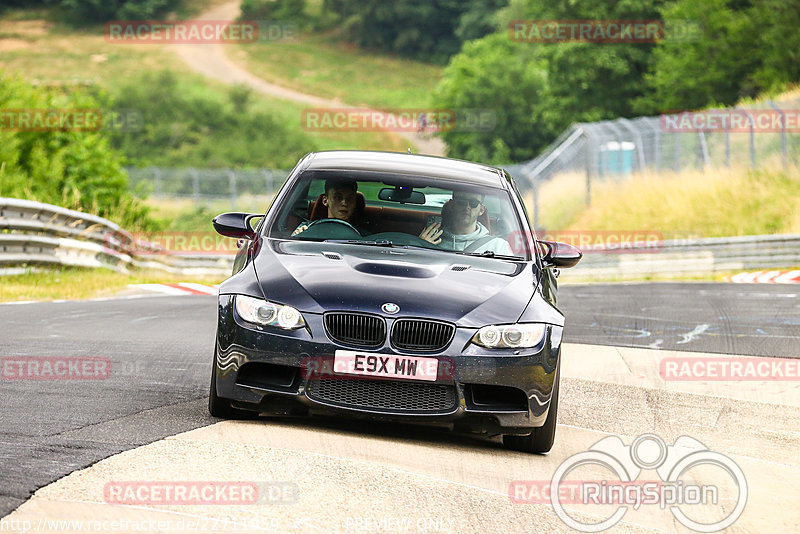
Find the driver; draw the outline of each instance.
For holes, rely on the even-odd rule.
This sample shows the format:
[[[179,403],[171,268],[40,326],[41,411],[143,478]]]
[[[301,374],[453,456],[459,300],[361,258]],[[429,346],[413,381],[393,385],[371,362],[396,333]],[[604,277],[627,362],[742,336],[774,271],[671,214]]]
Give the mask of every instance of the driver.
[[[479,253],[489,251],[499,255],[514,256],[509,244],[505,239],[491,235],[486,227],[477,220],[487,210],[484,204],[485,196],[478,193],[455,191],[453,195],[447,220],[429,225],[423,230],[419,237],[446,250],[465,251]]]
[[[325,193],[322,197],[322,204],[327,207],[327,218],[344,220],[357,228],[354,220],[357,200],[357,191],[358,185],[356,181],[352,180],[338,180],[330,179],[325,181]],[[304,231],[309,227],[310,223],[306,221],[296,228],[291,235],[294,236]]]

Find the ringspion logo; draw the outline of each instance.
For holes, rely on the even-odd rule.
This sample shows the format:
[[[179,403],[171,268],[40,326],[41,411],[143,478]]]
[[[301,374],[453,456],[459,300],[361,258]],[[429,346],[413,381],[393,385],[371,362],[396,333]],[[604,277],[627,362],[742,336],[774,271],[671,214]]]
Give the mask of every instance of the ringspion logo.
[[[632,509],[637,510],[644,505],[655,505],[663,510],[668,508],[676,520],[685,527],[700,532],[716,532],[731,526],[743,513],[748,497],[748,486],[744,473],[737,463],[724,454],[710,450],[701,442],[688,436],[680,436],[671,446],[655,434],[642,434],[627,446],[619,436],[609,436],[597,442],[586,451],[570,456],[555,470],[548,494],[555,513],[567,525],[578,532],[600,532],[613,527]],[[579,492],[562,492],[561,486],[566,483],[569,488],[575,488],[577,482],[566,477],[582,468],[607,472],[611,478],[595,481],[582,480],[578,485]],[[594,507],[591,516],[572,514],[563,505],[576,502]],[[659,477],[659,481],[638,481],[642,472],[654,470]],[[525,492],[516,484],[514,490],[524,503]]]

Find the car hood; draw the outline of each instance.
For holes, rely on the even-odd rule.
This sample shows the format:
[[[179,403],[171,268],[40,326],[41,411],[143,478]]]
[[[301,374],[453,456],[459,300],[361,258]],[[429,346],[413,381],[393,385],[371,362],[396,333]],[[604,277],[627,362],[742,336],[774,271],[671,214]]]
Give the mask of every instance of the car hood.
[[[393,317],[382,311],[381,305],[394,302],[401,309],[394,317],[432,317],[452,322],[462,326],[479,326],[489,323],[515,322],[531,300],[535,284],[535,271],[531,263],[468,256],[438,251],[330,243],[276,240],[267,239],[252,264],[265,299],[295,306],[302,312],[321,313],[328,311],[356,311]]]

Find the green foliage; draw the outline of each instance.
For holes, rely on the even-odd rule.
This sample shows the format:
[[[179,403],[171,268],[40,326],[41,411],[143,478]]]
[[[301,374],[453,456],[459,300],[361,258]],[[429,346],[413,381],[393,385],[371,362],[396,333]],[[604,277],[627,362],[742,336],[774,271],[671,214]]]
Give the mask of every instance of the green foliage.
[[[654,64],[647,78],[654,91],[651,97],[642,100],[646,107],[652,107],[656,102],[661,105],[660,109],[693,109],[716,105],[732,105],[742,98],[752,98],[764,91],[775,92],[800,81],[800,34],[796,31],[800,20],[800,0],[709,0],[705,2],[690,0],[679,0],[663,8],[664,19],[688,20],[699,22],[703,30],[696,41],[684,42],[667,39],[658,45],[654,54]]]
[[[51,4],[56,5],[76,23],[97,23],[115,20],[138,20],[155,19],[166,14],[180,6],[182,0],[50,0]]]
[[[495,128],[486,132],[462,132],[457,128],[441,135],[448,145],[448,156],[498,164],[531,158],[553,138],[554,132],[552,122],[547,119],[551,106],[547,82],[547,64],[536,49],[524,44],[512,42],[505,34],[493,34],[482,39],[466,43],[461,53],[454,57],[444,71],[443,78],[434,95],[434,107],[456,110],[487,109],[493,111],[497,119]]]
[[[491,30],[491,24],[482,18],[506,4],[508,0],[396,0],[388,2],[384,0],[324,0],[324,11],[335,15],[343,37],[354,40],[360,47],[389,51],[408,57],[442,63],[459,50],[463,40],[483,36]]]
[[[756,50],[760,52],[763,59],[753,78],[760,87],[769,91],[777,91],[789,85],[800,81],[800,12],[800,0],[760,0],[754,9],[754,17],[757,23],[756,30],[757,39]]]
[[[302,21],[305,17],[305,0],[242,0],[241,5],[241,20],[274,21],[290,21],[297,22]]]
[[[553,43],[534,43],[513,41],[505,28],[490,36],[465,44],[460,54],[453,57],[436,92],[438,106],[448,108],[471,107],[493,109],[498,116],[497,129],[487,133],[443,133],[453,156],[502,163],[532,158],[572,122],[584,122],[635,115],[634,102],[649,91],[643,76],[649,65],[653,44],[629,43],[600,44],[575,42]],[[658,18],[657,7],[662,0],[609,3],[592,0],[578,0],[568,3],[547,2],[543,0],[516,1],[500,13],[499,20],[525,19],[536,20],[617,19],[642,20]]]
[[[248,167],[291,168],[302,155],[314,149],[316,145],[309,136],[295,128],[291,128],[277,116],[254,107],[250,100],[249,90],[234,85],[225,100],[188,81],[181,81],[169,71],[148,74],[123,87],[115,97],[115,104],[118,109],[133,109],[142,112],[142,128],[129,131],[121,129],[112,131],[113,145],[125,153],[136,165],[185,166],[217,168],[226,167]]]
[[[654,90],[652,95],[642,99],[642,107],[658,107],[658,111],[684,109],[695,109],[717,104],[732,105],[742,97],[755,95],[758,91],[751,87],[749,91],[745,89],[749,84],[748,78],[758,65],[757,37],[754,22],[747,11],[731,6],[731,0],[708,0],[704,2],[695,2],[680,0],[664,9],[665,20],[688,21],[700,24],[702,31],[697,39],[686,42],[668,39],[659,44],[654,53],[654,64],[651,72],[646,79]]]
[[[115,219],[119,223],[138,228],[147,227],[150,222],[147,209],[128,192],[128,178],[123,168],[124,158],[120,153],[112,149],[102,131],[52,130],[39,132],[13,131],[0,131],[0,196],[23,198],[60,205]],[[0,75],[0,109],[13,110],[98,110],[100,106],[97,98],[82,92],[63,93],[34,88],[20,79]]]

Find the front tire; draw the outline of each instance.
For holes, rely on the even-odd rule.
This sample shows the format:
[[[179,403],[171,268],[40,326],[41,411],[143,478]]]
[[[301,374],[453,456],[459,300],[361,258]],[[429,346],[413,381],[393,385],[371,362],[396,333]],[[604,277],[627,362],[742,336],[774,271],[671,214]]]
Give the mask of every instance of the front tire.
[[[534,429],[532,433],[526,436],[510,435],[503,435],[503,443],[506,448],[524,452],[544,454],[550,451],[553,445],[555,436],[558,406],[560,375],[560,357],[559,359],[548,414],[543,426]]]
[[[217,395],[216,380],[216,362],[212,367],[212,375],[209,396],[208,409],[211,416],[224,419],[244,420],[245,419],[254,419],[258,417],[258,413],[239,409],[232,407],[230,400],[222,398]]]

